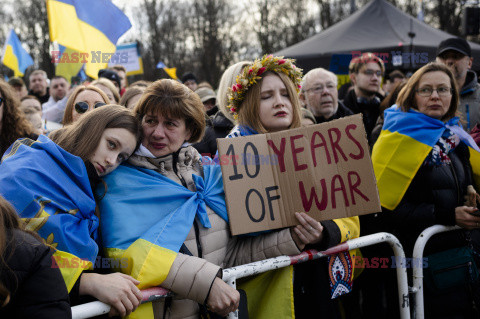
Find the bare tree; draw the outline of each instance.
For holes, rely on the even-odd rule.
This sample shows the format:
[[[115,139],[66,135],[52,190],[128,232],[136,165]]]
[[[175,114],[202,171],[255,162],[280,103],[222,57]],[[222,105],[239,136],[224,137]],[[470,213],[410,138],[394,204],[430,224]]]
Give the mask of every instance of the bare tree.
[[[46,1],[26,0],[18,0],[13,3],[13,6],[15,15],[12,19],[11,22],[22,41],[28,47],[37,67],[47,72],[50,77],[54,75],[54,64],[52,64],[50,54],[50,41],[46,5]]]

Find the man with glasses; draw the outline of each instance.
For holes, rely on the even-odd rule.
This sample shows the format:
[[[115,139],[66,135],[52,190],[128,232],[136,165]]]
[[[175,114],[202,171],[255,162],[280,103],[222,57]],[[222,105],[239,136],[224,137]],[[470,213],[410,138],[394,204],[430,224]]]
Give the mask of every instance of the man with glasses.
[[[46,119],[48,121],[59,123],[62,121],[68,97],[68,93],[70,86],[67,80],[62,76],[56,76],[52,78],[50,85],[50,97],[47,102],[42,104],[42,119]]]
[[[335,74],[322,68],[316,68],[305,74],[301,82],[302,89],[299,96],[300,100],[304,103],[305,107],[312,112],[315,117],[317,123],[321,123],[326,122],[353,114],[343,103],[338,100],[338,96],[337,85],[338,81]]]
[[[380,92],[380,87],[383,75],[385,71],[383,61],[372,53],[365,53],[360,56],[352,59],[349,66],[350,79],[353,85],[353,89],[347,94],[343,102],[354,114],[363,113],[363,120],[368,139],[369,139],[372,131],[380,114],[380,104],[384,97]]]
[[[478,82],[476,73],[470,69],[473,62],[471,55],[471,50],[470,46],[466,40],[459,38],[450,38],[441,42],[437,50],[437,62],[443,63],[451,69],[455,78],[460,94],[460,103],[458,109],[464,120],[463,124],[465,131],[470,132],[480,121],[480,85]]]

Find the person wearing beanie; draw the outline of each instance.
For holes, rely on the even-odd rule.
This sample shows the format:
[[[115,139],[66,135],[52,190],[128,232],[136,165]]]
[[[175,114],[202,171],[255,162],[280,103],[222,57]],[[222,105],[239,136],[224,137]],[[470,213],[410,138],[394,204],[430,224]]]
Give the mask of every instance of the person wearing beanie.
[[[198,84],[198,82],[196,77],[192,72],[188,72],[182,75],[181,82],[188,87],[193,91],[196,91]]]
[[[469,43],[465,40],[461,38],[448,38],[440,43],[437,52],[437,61],[449,67],[453,73],[460,92],[460,102],[458,110],[462,116],[464,129],[469,133],[480,121],[480,86],[475,72],[471,70],[473,60]]]
[[[120,93],[121,83],[121,79],[119,75],[114,71],[109,69],[101,69],[100,71],[99,69],[98,76],[100,78],[105,78],[113,82],[118,91],[118,93]]]

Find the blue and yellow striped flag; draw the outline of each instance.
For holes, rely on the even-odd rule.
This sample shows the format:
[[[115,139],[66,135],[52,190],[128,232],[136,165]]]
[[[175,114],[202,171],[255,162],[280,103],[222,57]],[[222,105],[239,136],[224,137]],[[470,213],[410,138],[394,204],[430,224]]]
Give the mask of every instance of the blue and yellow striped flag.
[[[52,247],[56,249],[54,256],[60,269],[69,292],[83,270],[92,266],[95,262],[99,250],[95,240],[97,236],[98,219],[95,215],[95,202],[86,169],[82,159],[65,151],[45,136],[41,135],[36,142],[27,138],[17,140],[7,151],[3,157],[0,166],[0,194],[12,204],[20,216],[25,222],[28,229],[36,232]]]
[[[415,175],[429,153],[447,128],[457,135],[469,148],[472,167],[476,184],[480,186],[480,150],[473,140],[459,125],[459,119],[455,117],[446,123],[423,114],[412,109],[405,113],[395,105],[385,111],[384,124],[382,131],[373,149],[372,156],[373,167],[377,181],[381,205],[390,210],[394,210],[402,199]]]
[[[91,77],[97,79],[99,70],[107,67],[109,58],[108,54],[114,54],[116,50],[116,45],[118,40],[127,30],[131,28],[131,24],[127,16],[109,0],[47,0],[47,7],[51,42],[56,41],[60,44],[73,50],[80,52],[84,52],[89,54],[89,61],[86,66],[86,73]]]
[[[32,58],[22,46],[20,41],[13,29],[11,29],[6,41],[3,53],[2,63],[6,66],[14,71],[14,76],[23,76],[27,67],[34,64],[34,62]]]
[[[105,178],[108,190],[100,202],[102,239],[107,255],[112,258],[128,260],[128,267],[119,270],[132,276],[140,281],[138,288],[142,289],[160,285],[166,278],[175,259],[193,224],[196,216],[205,228],[211,227],[206,208],[206,204],[223,219],[228,221],[221,172],[219,166],[211,165],[204,165],[204,178],[194,175],[193,177],[197,191],[193,192],[172,180],[152,170],[139,168],[124,163]],[[129,318],[153,318],[152,303],[141,305]]]

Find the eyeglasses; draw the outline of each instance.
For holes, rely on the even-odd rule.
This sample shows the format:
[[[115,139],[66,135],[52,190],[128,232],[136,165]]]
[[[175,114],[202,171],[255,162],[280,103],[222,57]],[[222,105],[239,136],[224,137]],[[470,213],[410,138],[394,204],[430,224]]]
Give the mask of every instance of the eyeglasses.
[[[372,76],[375,74],[377,77],[381,77],[382,75],[382,71],[376,71],[369,69],[366,70],[362,72],[362,73],[366,75],[371,77]]]
[[[426,97],[430,97],[433,93],[435,91],[437,92],[438,96],[444,97],[449,96],[453,93],[453,89],[448,87],[440,87],[436,89],[435,89],[428,87],[423,87],[425,88],[420,88],[416,90],[416,91],[419,96]]]
[[[336,85],[334,84],[328,84],[325,86],[320,85],[309,89],[305,90],[305,92],[310,92],[310,91],[316,94],[322,93],[324,89],[328,91],[332,91],[332,90],[336,89]]]
[[[85,113],[88,109],[89,108],[89,104],[85,102],[81,101],[82,102],[77,102],[75,105],[75,109],[77,113],[81,114]],[[95,102],[94,108],[97,108],[106,105],[106,103],[101,102],[97,102],[96,104]]]

